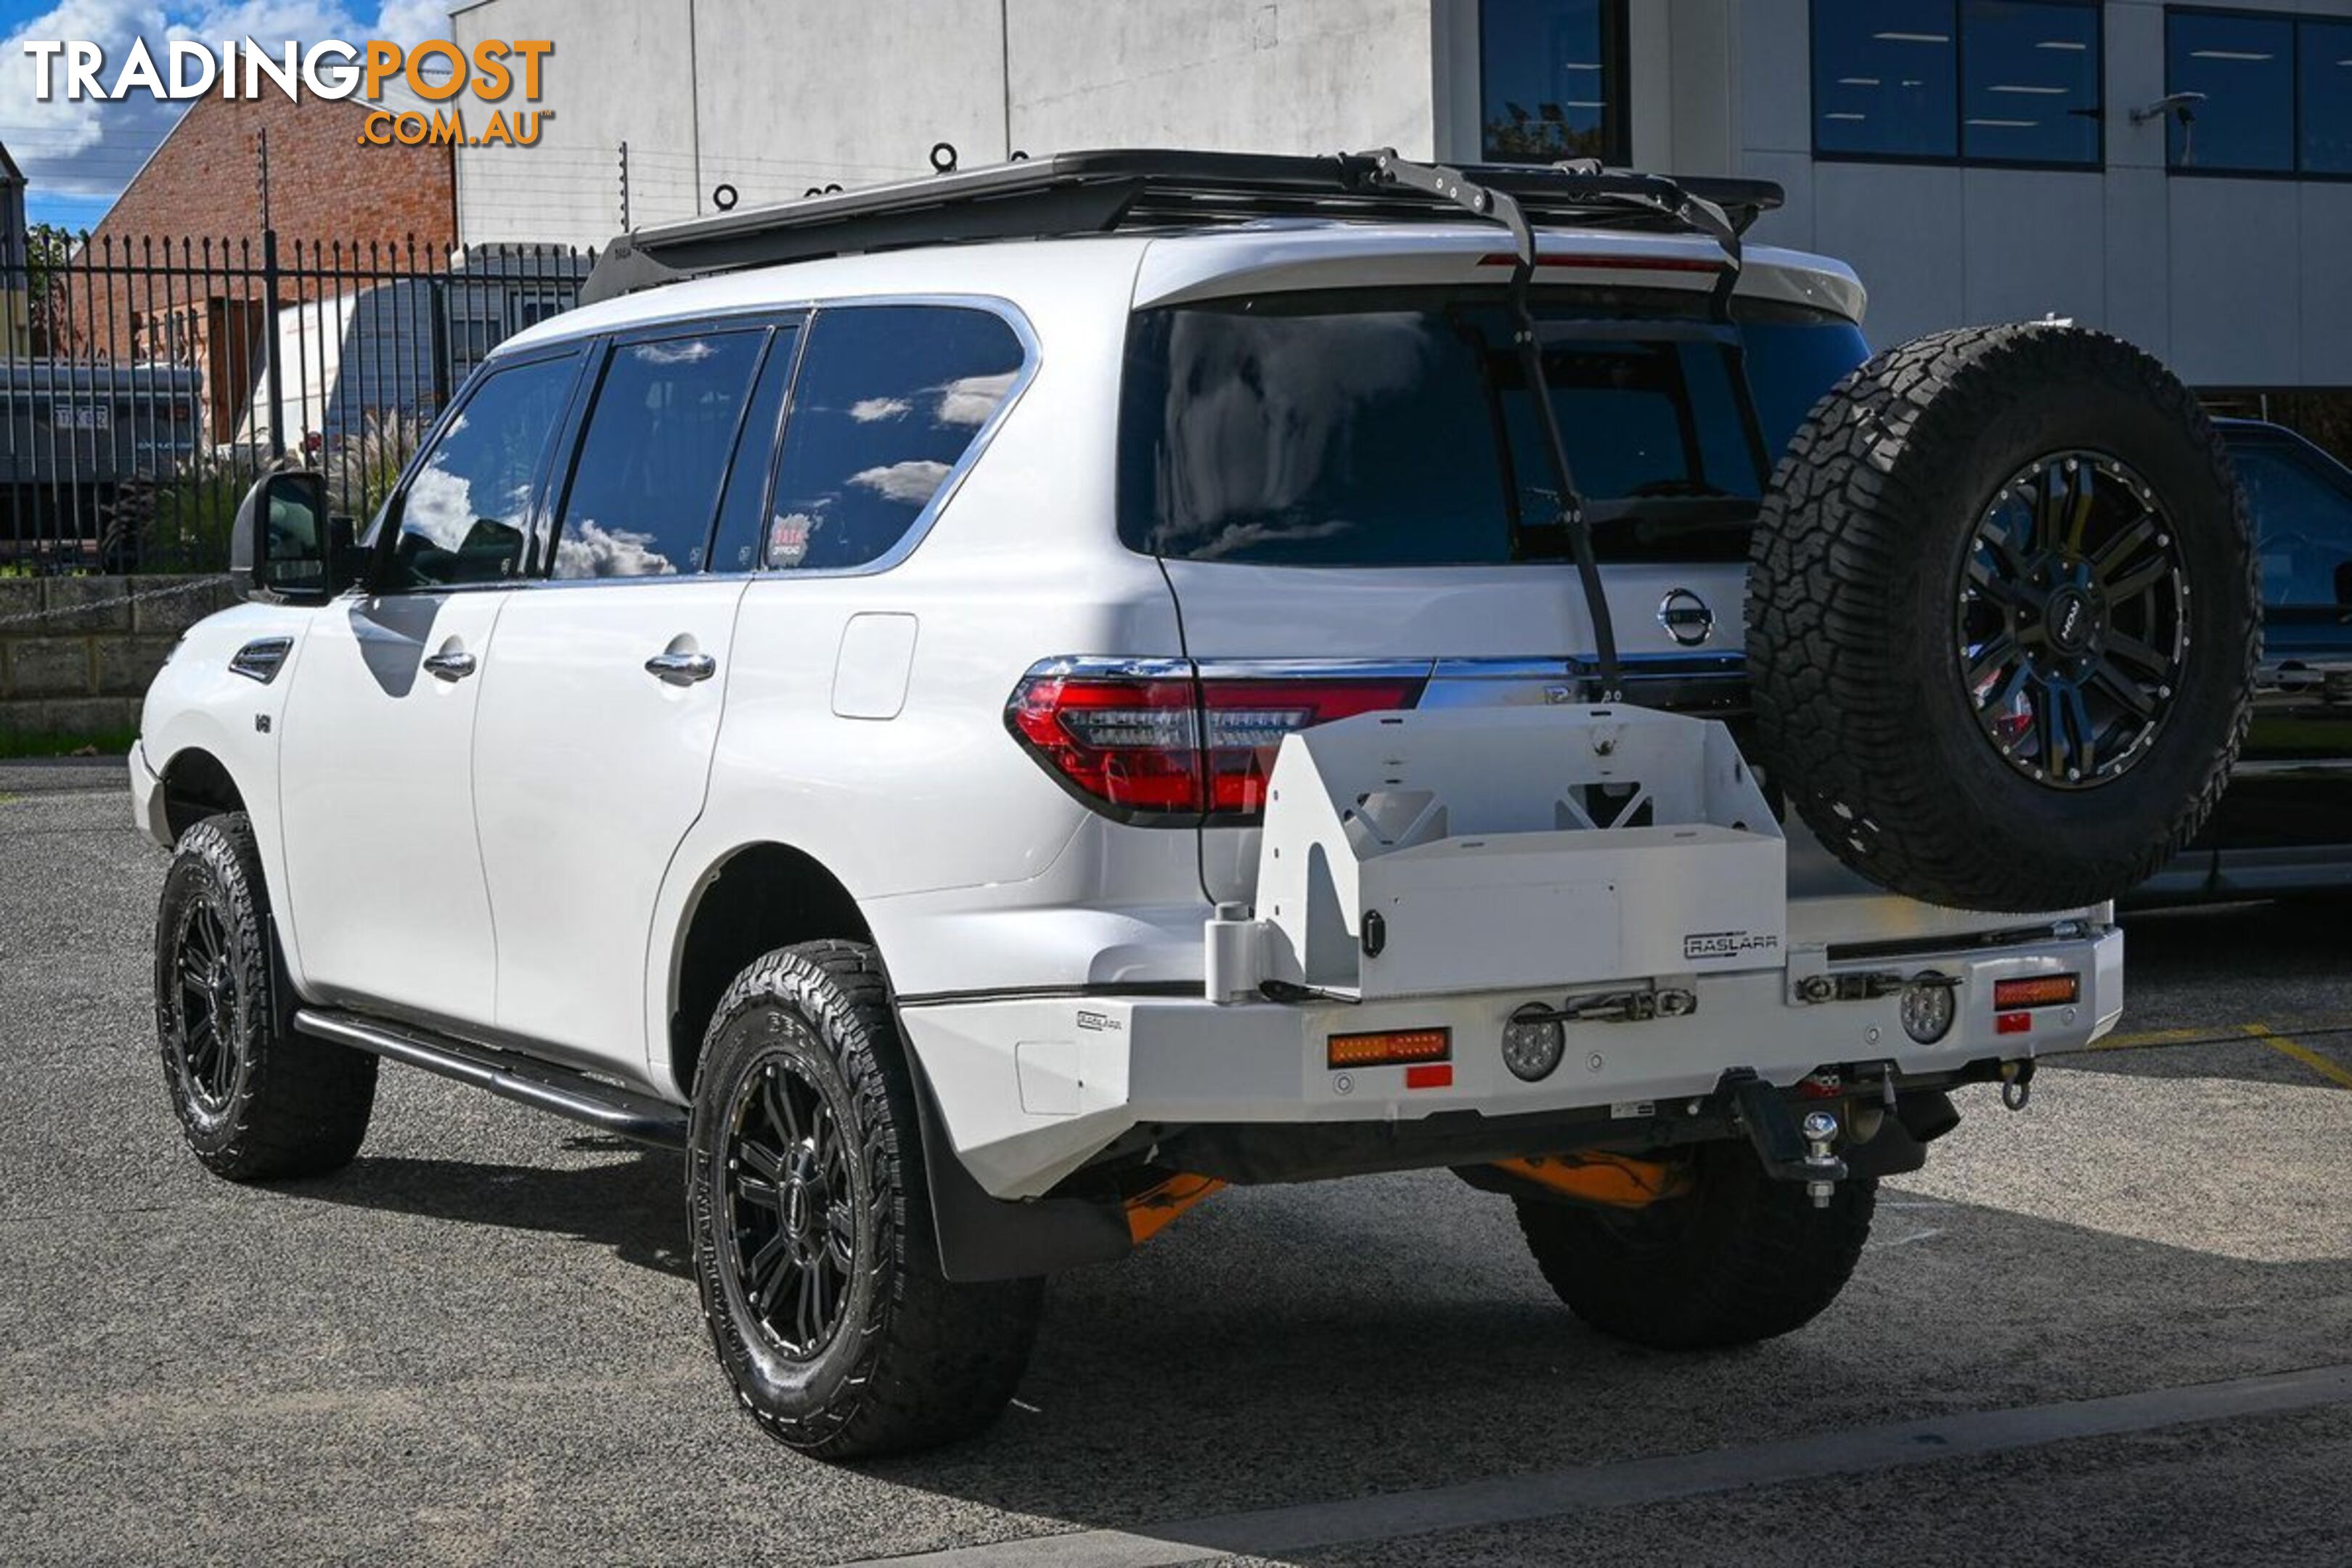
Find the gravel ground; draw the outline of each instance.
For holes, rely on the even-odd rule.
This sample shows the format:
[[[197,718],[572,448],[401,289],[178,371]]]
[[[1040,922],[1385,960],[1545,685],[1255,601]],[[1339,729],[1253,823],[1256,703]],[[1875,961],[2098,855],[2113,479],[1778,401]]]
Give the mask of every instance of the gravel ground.
[[[985,1439],[930,1456],[845,1469],[807,1462],[769,1442],[736,1410],[710,1358],[683,1262],[679,1164],[407,1069],[388,1069],[367,1151],[334,1178],[254,1190],[213,1182],[182,1149],[159,1082],[147,989],[152,902],[165,860],[130,830],[119,764],[0,766],[0,1055],[16,1085],[0,1112],[0,1558],[12,1562],[841,1562],[1087,1531],[1166,1531],[1170,1521],[1447,1488],[2352,1362],[2352,1036],[2351,909],[2269,906],[2144,918],[2132,925],[2132,1047],[2045,1069],[2022,1115],[1979,1091],[1928,1169],[1886,1192],[1872,1247],[1843,1300],[1807,1331],[1736,1354],[1665,1358],[1594,1338],[1554,1302],[1518,1243],[1507,1205],[1438,1173],[1224,1194],[1125,1264],[1059,1279],[1020,1403]],[[1424,1534],[1286,1552],[1292,1563],[2344,1563],[2352,1407],[2338,1398],[2299,1408],[1829,1476],[1463,1531],[1437,1511]]]

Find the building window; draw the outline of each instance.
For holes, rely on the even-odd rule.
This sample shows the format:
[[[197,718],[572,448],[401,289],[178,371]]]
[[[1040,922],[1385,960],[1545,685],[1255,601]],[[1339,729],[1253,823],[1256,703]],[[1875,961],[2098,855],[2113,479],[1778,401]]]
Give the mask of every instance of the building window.
[[[1496,163],[1549,163],[1569,158],[1598,158],[1613,166],[1631,162],[1627,109],[1627,0],[1483,0],[1480,9],[1481,148],[1483,160]]]
[[[2295,167],[2294,21],[2284,17],[2173,11],[2167,16],[2168,92],[2202,95],[2187,123],[2177,115],[2168,118],[2169,166],[2217,172],[2292,174]]]
[[[2103,41],[2100,6],[2084,0],[1813,0],[1811,30],[1816,157],[2095,169],[2103,163]]]
[[[2301,124],[2299,141],[2301,171],[2307,174],[2352,175],[2352,23],[2305,21],[2299,24]]]
[[[2168,163],[2175,171],[2224,174],[2320,177],[2352,177],[2352,23],[2255,13],[2173,9],[2167,13],[2168,93],[2200,95],[2185,124],[2177,115],[2168,123]]]

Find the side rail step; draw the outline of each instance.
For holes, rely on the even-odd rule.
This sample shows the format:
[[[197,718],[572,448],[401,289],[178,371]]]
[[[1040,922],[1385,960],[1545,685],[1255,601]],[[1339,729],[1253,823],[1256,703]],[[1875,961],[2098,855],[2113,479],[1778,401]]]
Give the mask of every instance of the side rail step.
[[[485,1089],[507,1099],[589,1124],[615,1134],[657,1146],[684,1149],[688,1142],[688,1119],[685,1110],[558,1065],[522,1058],[404,1025],[394,1025],[341,1011],[303,1008],[294,1014],[295,1027],[312,1037],[412,1065]]]

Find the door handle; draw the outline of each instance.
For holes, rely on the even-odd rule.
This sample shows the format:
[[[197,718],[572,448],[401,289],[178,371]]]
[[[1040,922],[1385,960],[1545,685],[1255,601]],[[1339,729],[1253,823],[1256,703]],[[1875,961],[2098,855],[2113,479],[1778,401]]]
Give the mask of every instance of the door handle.
[[[423,667],[439,679],[449,682],[460,680],[475,673],[478,662],[473,654],[460,649],[445,651],[429,656],[423,660]]]
[[[647,672],[667,684],[683,687],[707,680],[717,673],[717,661],[712,656],[703,653],[664,652],[648,658],[644,667]]]

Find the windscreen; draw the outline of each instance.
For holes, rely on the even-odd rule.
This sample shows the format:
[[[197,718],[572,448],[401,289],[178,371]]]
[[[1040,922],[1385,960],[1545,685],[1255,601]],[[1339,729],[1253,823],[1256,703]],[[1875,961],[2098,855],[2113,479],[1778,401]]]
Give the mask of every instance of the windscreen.
[[[1484,564],[1569,557],[1559,490],[1501,289],[1277,293],[1139,311],[1131,327],[1121,411],[1120,531],[1131,549],[1185,560],[1350,566]],[[1741,318],[1728,327],[1706,319],[1704,298],[1663,292],[1538,294],[1544,374],[1601,560],[1740,560],[1772,467],[1815,402],[1868,353],[1857,327],[1840,318],[1740,301]]]

